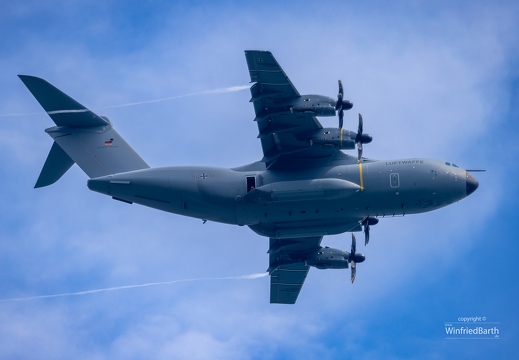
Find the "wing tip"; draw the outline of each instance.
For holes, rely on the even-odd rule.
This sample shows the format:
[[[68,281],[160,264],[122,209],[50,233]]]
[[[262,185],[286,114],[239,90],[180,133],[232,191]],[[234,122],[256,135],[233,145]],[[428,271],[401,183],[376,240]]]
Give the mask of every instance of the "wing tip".
[[[17,75],[22,82],[26,85],[26,87],[30,89],[30,87],[32,84],[39,83],[48,83],[47,81],[41,78],[36,76],[30,75],[18,74],[20,75]]]
[[[255,53],[260,52],[272,54],[271,51],[265,50],[247,50],[243,51],[247,54],[248,53]]]

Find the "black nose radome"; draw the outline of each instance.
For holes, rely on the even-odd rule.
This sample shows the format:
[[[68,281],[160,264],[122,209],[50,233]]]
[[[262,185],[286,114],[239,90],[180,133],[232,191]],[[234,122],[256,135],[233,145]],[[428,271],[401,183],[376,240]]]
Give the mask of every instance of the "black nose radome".
[[[468,172],[466,172],[466,193],[468,197],[471,194],[478,188],[479,184],[475,177],[471,174]]]

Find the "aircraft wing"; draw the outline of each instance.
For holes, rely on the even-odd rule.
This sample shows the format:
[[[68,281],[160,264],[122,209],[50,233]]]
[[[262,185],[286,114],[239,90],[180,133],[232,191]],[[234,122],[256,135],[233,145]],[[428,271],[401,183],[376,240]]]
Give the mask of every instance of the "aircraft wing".
[[[270,169],[272,164],[281,167],[287,164],[294,166],[294,161],[302,160],[301,166],[306,166],[305,161],[334,155],[338,151],[332,146],[313,146],[305,135],[323,128],[312,112],[293,112],[290,104],[296,99],[301,97],[299,93],[271,53],[267,51],[245,51],[246,58],[250,74],[251,82],[255,83],[251,88],[251,101],[254,105],[255,114],[264,155],[263,160]],[[283,165],[277,161],[282,160]]]
[[[322,236],[314,237],[287,239],[278,239],[270,238],[270,249],[269,247],[270,261],[269,270],[271,278],[270,303],[291,304],[295,303],[303,285],[310,267],[304,263],[305,255],[319,249]]]
[[[258,100],[266,95],[272,99],[287,99],[299,97],[299,93],[278,63],[270,51],[245,51],[246,58],[249,69],[251,81],[257,83],[254,90],[252,101]]]

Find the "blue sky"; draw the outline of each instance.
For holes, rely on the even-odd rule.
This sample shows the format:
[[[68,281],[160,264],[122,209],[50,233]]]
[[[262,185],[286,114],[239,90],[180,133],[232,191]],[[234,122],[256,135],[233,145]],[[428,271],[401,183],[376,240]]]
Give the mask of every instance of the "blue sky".
[[[519,353],[519,313],[518,238],[516,234],[519,118],[519,5],[509,2],[320,1],[254,2],[216,1],[172,2],[78,1],[25,1],[1,5],[0,20],[0,150],[0,320],[0,358],[108,359],[147,358],[205,359],[366,358],[509,358]],[[270,49],[300,92],[336,96],[337,79],[343,79],[346,96],[355,106],[345,117],[345,127],[356,129],[356,112],[362,112],[365,132],[372,134],[375,140],[364,148],[364,156],[381,159],[424,157],[445,159],[465,168],[486,168],[487,173],[476,174],[481,186],[470,198],[432,213],[383,220],[372,229],[370,245],[361,249],[368,259],[359,267],[355,284],[349,283],[349,272],[311,269],[296,306],[269,305],[269,278],[241,279],[237,277],[266,271],[268,241],[246,228],[199,221],[116,201],[86,189],[87,177],[76,165],[53,186],[35,190],[34,185],[52,143],[43,130],[54,124],[15,75],[26,74],[41,76],[98,114],[108,116],[124,137],[151,166],[186,165],[238,166],[257,160],[262,156],[249,91],[197,95],[133,106],[114,106],[249,84],[244,49]],[[476,315],[499,324],[500,340],[446,340],[445,323]],[[200,278],[208,279],[71,296],[15,301],[10,299]],[[323,245],[349,249],[349,234],[324,238]],[[336,119],[324,118],[323,125],[336,125]]]

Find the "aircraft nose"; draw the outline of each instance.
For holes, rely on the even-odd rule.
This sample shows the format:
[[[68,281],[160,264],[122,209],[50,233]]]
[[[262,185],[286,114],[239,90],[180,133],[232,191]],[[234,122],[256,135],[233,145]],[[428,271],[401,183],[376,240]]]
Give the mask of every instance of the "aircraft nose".
[[[466,173],[466,192],[467,196],[468,196],[474,192],[478,187],[479,186],[479,182],[477,180],[471,173],[467,172]]]

